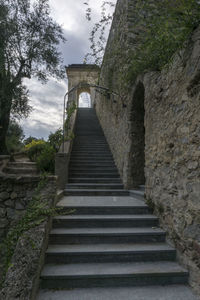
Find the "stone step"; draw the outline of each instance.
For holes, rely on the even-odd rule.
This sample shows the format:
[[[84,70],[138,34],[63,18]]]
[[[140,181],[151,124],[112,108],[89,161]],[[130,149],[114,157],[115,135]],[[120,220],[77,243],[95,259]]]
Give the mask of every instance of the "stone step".
[[[65,197],[57,203],[57,207],[61,208],[68,213],[69,211],[73,211],[73,214],[80,215],[86,214],[86,215],[90,214],[99,215],[122,215],[128,214],[128,215],[132,214],[136,215],[137,214],[149,214],[150,210],[148,206],[142,201],[132,197],[128,196],[106,196],[108,197],[100,196],[69,196]]]
[[[71,179],[71,177],[82,178],[84,176],[86,178],[92,178],[96,177],[101,178],[117,178],[119,179],[120,177],[118,173],[116,172],[99,172],[99,171],[95,173],[96,172],[87,172],[69,171],[69,175]]]
[[[75,157],[71,156],[70,163],[74,163],[78,164],[83,163],[87,164],[90,163],[102,163],[100,162],[107,163],[113,163],[114,165],[114,161],[112,157],[107,158],[101,157],[94,157],[96,156],[90,157],[80,157],[78,156],[74,158]]]
[[[71,168],[79,166],[89,167],[94,166],[92,167],[98,166],[102,166],[102,167],[106,166],[115,167],[114,161],[106,161],[104,160],[100,161],[96,161],[95,159],[91,161],[87,160],[83,161],[85,160],[71,160],[69,165]]]
[[[67,196],[121,196],[127,196],[129,195],[129,191],[121,189],[101,189],[65,189],[64,191],[64,195]]]
[[[105,183],[104,184],[100,183],[71,183],[66,185],[66,190],[77,189],[93,189],[91,190],[96,189],[102,190],[101,189],[105,190],[110,189],[108,190],[116,189],[114,190],[122,189],[124,188],[123,184],[119,184]]]
[[[36,175],[38,173],[37,169],[33,168],[28,167],[30,168],[20,167],[22,168],[14,167],[5,167],[3,171],[8,174],[19,174],[32,175]]]
[[[199,300],[198,296],[194,295],[190,287],[186,285],[179,284],[174,284],[172,285],[163,285],[151,286],[145,286],[115,287],[109,287],[105,288],[101,287],[91,288],[83,288],[69,289],[53,290],[41,289],[38,296],[37,300],[85,300],[123,300],[121,299],[130,300]]]
[[[89,172],[93,172],[98,171],[103,172],[107,171],[111,172],[115,171],[118,172],[117,168],[114,166],[99,166],[101,165],[87,166],[82,165],[78,166],[71,166],[69,167],[69,171],[78,171]]]
[[[75,154],[72,152],[70,157],[70,161],[80,160],[81,161],[88,161],[86,160],[92,161],[96,160],[97,161],[112,161],[114,162],[113,158],[111,154],[102,156],[102,155],[99,154],[99,155],[92,153],[94,154]]]
[[[117,183],[115,184],[119,183],[119,184],[121,183],[121,179],[119,178],[83,178],[69,177],[69,178],[68,182],[71,183]]]
[[[40,286],[43,288],[57,289],[62,288],[92,287],[127,286],[161,285],[170,284],[182,284],[187,283],[188,277],[188,272],[184,269],[174,262],[151,262],[141,263],[130,262],[128,263],[108,263],[68,264],[50,264],[45,266],[41,276],[42,281]]]
[[[152,244],[151,243],[147,244],[105,244],[83,245],[50,245],[46,251],[46,255],[45,262],[49,264],[54,263],[60,264],[61,263],[67,264],[68,263],[80,263],[119,262],[125,262],[158,261],[174,261],[176,257],[176,253],[175,249],[164,243],[157,243]]]
[[[102,227],[104,228],[60,228],[52,229],[50,233],[49,240],[50,244],[91,244],[106,243],[104,244],[111,243],[139,243],[160,242],[164,242],[166,235],[164,231],[158,228],[148,228],[150,227],[142,228],[108,228]]]
[[[94,156],[100,156],[104,155],[104,157],[112,157],[112,155],[110,151],[109,150],[103,151],[104,150],[100,151],[99,149],[95,151],[90,150],[86,151],[87,150],[77,150],[72,151],[72,156],[75,155],[76,155],[89,156],[89,157],[93,155]]]
[[[122,215],[92,215],[88,214],[90,215],[74,215],[58,216],[53,218],[53,228],[68,227],[66,228],[81,227],[102,227],[100,228],[107,227],[149,227],[149,226],[153,227],[158,226],[158,218],[152,215],[137,215],[130,214]]]
[[[8,162],[7,166],[9,167],[20,168],[28,168],[37,169],[37,166],[35,162],[23,162],[19,161],[21,162]]]

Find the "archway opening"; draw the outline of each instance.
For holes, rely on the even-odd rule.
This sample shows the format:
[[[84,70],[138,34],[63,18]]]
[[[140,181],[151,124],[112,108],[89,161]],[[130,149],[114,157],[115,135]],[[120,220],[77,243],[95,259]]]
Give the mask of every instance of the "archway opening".
[[[81,94],[80,92],[78,103],[78,107],[83,108],[91,108],[91,97],[89,93],[87,92],[82,92]]]
[[[131,184],[134,187],[140,185],[145,185],[145,175],[144,171],[145,165],[145,128],[144,123],[145,113],[144,104],[145,90],[142,82],[139,82],[137,86],[133,95],[132,103],[132,107],[130,116],[131,126],[131,139],[132,143],[131,148],[130,166],[131,166],[130,170]]]

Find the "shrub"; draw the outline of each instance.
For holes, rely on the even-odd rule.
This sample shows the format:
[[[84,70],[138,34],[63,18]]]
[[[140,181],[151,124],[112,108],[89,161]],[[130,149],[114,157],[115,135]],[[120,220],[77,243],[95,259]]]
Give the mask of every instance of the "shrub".
[[[54,148],[48,143],[46,143],[45,146],[39,156],[38,156],[36,161],[38,169],[43,172],[47,172],[54,173],[55,163],[55,153],[56,153]]]
[[[36,141],[37,140],[31,140],[33,141],[25,146],[25,150],[27,151],[27,154],[30,160],[32,161],[36,161],[37,159],[44,149],[46,145],[46,142],[44,140],[40,140]]]
[[[49,138],[48,136],[48,140],[50,144],[54,149],[57,153],[62,143],[63,139],[63,130],[61,129],[59,129],[54,132],[56,133],[50,133]]]

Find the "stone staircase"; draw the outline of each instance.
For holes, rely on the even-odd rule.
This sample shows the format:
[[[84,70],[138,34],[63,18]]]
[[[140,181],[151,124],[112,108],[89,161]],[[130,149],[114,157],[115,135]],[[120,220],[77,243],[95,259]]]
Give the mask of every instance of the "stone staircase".
[[[41,276],[41,287],[39,292],[38,299],[99,300],[117,299],[138,300],[176,300],[193,300],[197,299],[187,285],[189,273],[176,262],[176,251],[165,242],[166,234],[159,226],[157,217],[153,216],[150,210],[142,199],[142,192],[140,191],[131,197],[128,190],[124,190],[110,151],[95,113],[94,109],[79,109],[77,119],[74,145],[72,151],[69,169],[69,182],[66,187],[65,195],[58,205],[66,214],[55,217],[49,239],[49,245],[46,253],[45,264]]]
[[[34,176],[38,175],[38,171],[37,168],[36,163],[32,162],[24,162],[18,161],[20,162],[8,162],[6,166],[3,170],[3,171],[5,174],[21,176]]]

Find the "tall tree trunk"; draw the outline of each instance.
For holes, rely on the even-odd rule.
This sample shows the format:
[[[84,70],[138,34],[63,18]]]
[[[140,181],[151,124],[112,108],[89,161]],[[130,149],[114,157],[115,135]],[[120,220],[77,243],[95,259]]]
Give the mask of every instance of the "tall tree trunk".
[[[10,115],[12,103],[12,99],[10,93],[10,91],[7,91],[7,97],[5,92],[6,91],[4,91],[0,89],[0,92],[1,96],[2,96],[3,93],[6,96],[0,98],[0,155],[8,154],[8,152],[6,144],[6,136],[9,124],[10,119]]]

